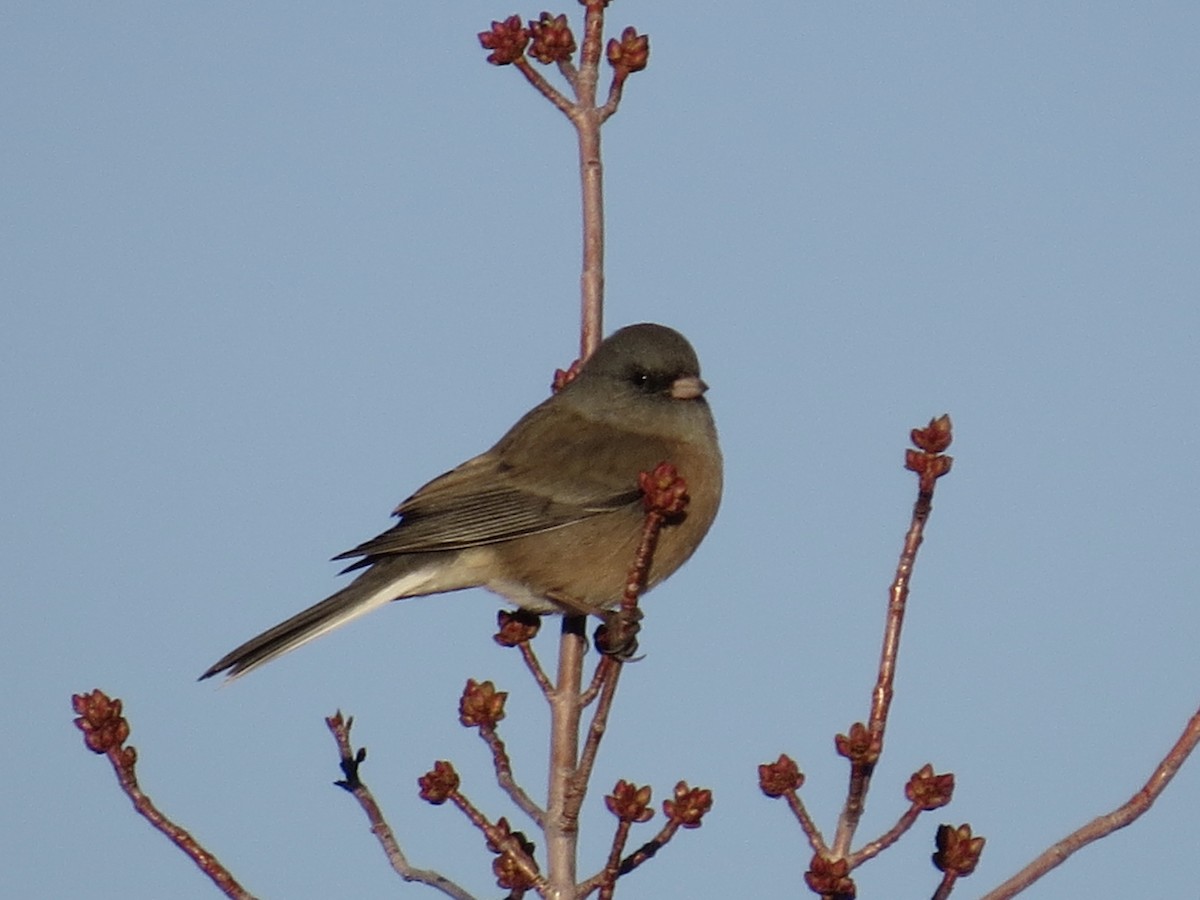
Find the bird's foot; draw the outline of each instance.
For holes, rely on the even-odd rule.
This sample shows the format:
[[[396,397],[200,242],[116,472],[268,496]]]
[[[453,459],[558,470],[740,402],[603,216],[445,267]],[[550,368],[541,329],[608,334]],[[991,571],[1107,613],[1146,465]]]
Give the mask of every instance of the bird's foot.
[[[643,614],[638,607],[621,607],[602,614],[603,622],[596,630],[594,637],[594,644],[598,652],[623,663],[633,661],[638,648],[637,636],[640,631]]]

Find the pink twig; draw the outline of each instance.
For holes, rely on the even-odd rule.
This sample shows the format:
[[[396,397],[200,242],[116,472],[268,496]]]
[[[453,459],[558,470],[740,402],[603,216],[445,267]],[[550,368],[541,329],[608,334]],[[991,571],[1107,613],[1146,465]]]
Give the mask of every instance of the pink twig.
[[[541,828],[544,824],[545,812],[514,779],[511,767],[511,761],[503,741],[492,726],[484,726],[479,729],[480,737],[487,743],[492,754],[497,781],[517,806]]]
[[[952,459],[942,454],[952,440],[951,421],[946,415],[931,421],[926,428],[913,430],[911,437],[917,449],[907,450],[906,467],[919,475],[918,495],[891,587],[878,673],[867,726],[855,725],[848,736],[839,736],[838,749],[851,760],[850,782],[845,803],[839,819],[831,852],[834,859],[849,856],[852,840],[864,810],[872,772],[882,750],[888,715],[893,696],[901,633],[912,574],[926,523],[932,510],[932,501],[936,480],[950,470]]]
[[[159,810],[139,786],[136,774],[137,753],[135,747],[123,745],[131,730],[122,712],[122,702],[96,689],[91,692],[72,696],[73,707],[78,716],[73,722],[84,734],[85,745],[95,753],[105,755],[112,766],[119,785],[132,802],[134,809],[189,857],[216,885],[226,896],[240,900],[253,900],[253,896],[241,886],[230,872],[186,830],[176,824]]]
[[[984,896],[981,900],[1006,900],[1020,892],[1088,844],[1132,823],[1149,809],[1200,742],[1200,709],[1190,719],[1178,740],[1162,760],[1146,782],[1128,801],[1109,813],[1099,816],[1047,849],[1015,875]]]
[[[474,900],[473,896],[460,886],[434,870],[418,869],[409,863],[372,793],[359,778],[358,769],[367,756],[365,748],[354,751],[349,743],[353,717],[344,718],[339,711],[325,721],[337,745],[344,779],[336,784],[353,795],[368,818],[372,832],[380,843],[394,871],[405,881],[426,884],[457,900]]]

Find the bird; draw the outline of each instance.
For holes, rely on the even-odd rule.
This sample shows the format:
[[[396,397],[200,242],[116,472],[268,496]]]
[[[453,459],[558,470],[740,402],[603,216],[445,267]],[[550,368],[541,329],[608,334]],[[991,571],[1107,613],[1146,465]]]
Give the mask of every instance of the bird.
[[[424,485],[392,511],[399,523],[333,559],[355,559],[342,573],[359,572],[353,581],[332,595],[238,646],[207,669],[200,680],[225,672],[229,681],[395,600],[481,586],[526,610],[537,614],[601,615],[619,605],[641,536],[645,516],[638,474],[670,461],[688,484],[689,502],[682,516],[663,525],[646,579],[646,591],[667,578],[692,556],[715,520],[722,494],[723,458],[696,353],[683,334],[660,324],[644,323],[623,327],[605,339],[565,386],[524,415],[494,446]]]

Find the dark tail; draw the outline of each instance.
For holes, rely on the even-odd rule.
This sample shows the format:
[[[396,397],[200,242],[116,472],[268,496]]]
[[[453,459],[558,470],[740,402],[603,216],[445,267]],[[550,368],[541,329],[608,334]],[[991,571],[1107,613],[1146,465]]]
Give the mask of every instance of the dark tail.
[[[217,661],[201,675],[199,681],[224,672],[228,672],[228,680],[235,679],[284,654],[326,633],[399,597],[412,595],[412,576],[422,576],[397,558],[378,562],[340,591],[244,643]]]

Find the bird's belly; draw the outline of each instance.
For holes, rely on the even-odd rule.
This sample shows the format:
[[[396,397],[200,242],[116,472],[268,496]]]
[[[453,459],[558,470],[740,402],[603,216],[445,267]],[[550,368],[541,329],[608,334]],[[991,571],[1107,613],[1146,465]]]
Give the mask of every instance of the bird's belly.
[[[503,578],[491,578],[485,586],[527,610],[540,613],[555,612],[581,613],[596,612],[616,606],[620,601],[641,540],[645,518],[639,503],[628,510],[616,511],[551,531],[494,545],[492,549],[502,561]],[[691,554],[703,533],[707,531],[716,509],[690,511],[680,522],[663,525],[647,580],[649,588],[671,575]]]

